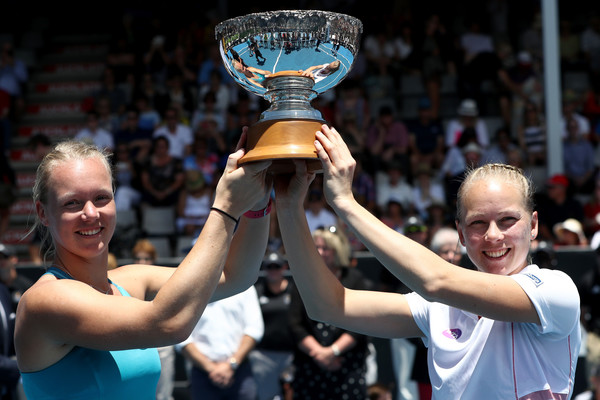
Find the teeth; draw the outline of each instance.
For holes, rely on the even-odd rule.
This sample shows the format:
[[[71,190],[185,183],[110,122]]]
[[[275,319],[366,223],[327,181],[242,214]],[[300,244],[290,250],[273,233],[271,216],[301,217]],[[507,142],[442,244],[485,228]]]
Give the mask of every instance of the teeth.
[[[91,236],[96,234],[100,232],[100,228],[96,228],[98,229],[84,231],[80,231],[79,233],[85,236]]]
[[[503,250],[491,252],[486,252],[487,255],[492,258],[497,258],[502,256],[507,253],[508,249],[503,249]]]

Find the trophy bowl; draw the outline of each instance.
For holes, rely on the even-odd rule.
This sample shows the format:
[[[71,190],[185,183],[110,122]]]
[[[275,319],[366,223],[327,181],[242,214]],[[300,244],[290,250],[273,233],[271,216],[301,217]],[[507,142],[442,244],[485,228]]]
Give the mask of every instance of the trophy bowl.
[[[362,22],[354,17],[338,13],[314,10],[284,10],[249,14],[223,21],[214,28],[222,59],[229,74],[246,90],[265,99],[270,103],[270,107],[261,114],[258,122],[249,127],[245,155],[240,159],[239,164],[264,160],[273,160],[269,171],[273,173],[285,173],[294,171],[293,159],[305,159],[310,172],[321,172],[322,167],[314,146],[315,134],[325,122],[320,112],[311,106],[311,101],[320,94],[336,86],[350,72],[359,47],[362,30]]]

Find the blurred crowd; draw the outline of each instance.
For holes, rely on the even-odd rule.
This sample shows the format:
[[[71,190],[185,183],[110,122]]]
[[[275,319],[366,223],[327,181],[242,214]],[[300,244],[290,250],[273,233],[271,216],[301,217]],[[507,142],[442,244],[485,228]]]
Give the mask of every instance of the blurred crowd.
[[[523,7],[519,30],[509,29],[512,2],[492,0],[463,13],[450,16],[433,8],[426,12],[404,3],[396,4],[391,17],[365,15],[361,49],[349,75],[341,84],[318,97],[313,103],[327,121],[341,132],[358,161],[354,190],[357,198],[372,212],[400,231],[409,216],[419,216],[433,233],[440,226],[453,224],[454,201],[461,177],[468,168],[487,162],[509,163],[534,172],[546,167],[546,132],[544,110],[541,16],[539,6]],[[99,88],[83,102],[87,115],[85,125],[74,135],[77,139],[91,141],[114,154],[117,208],[122,210],[172,206],[176,211],[178,233],[197,234],[206,216],[215,184],[228,154],[234,149],[243,127],[253,124],[267,105],[265,100],[245,91],[227,74],[214,37],[214,26],[224,18],[214,9],[201,18],[183,18],[177,21],[158,14],[123,13],[118,24],[105,28],[112,34]],[[563,87],[562,126],[566,196],[588,211],[561,215],[554,213],[542,239],[560,243],[554,224],[573,217],[581,223],[588,242],[600,226],[594,219],[599,206],[595,188],[600,157],[598,146],[600,106],[598,51],[600,47],[600,19],[595,14],[574,20],[560,19],[560,56],[563,75],[575,71],[587,81],[586,89]],[[24,112],[26,74],[18,60],[9,60],[11,52],[9,43],[3,49],[0,89],[7,93],[7,126]],[[317,215],[328,210],[316,181],[312,199],[307,198],[307,213]],[[408,112],[407,81],[422,84],[415,113]],[[561,203],[549,189],[551,182],[539,181],[540,205]],[[12,129],[4,129],[5,150],[10,147]],[[1,232],[7,229],[7,218],[2,218]],[[443,86],[452,81],[451,96]],[[32,147],[45,140],[34,136]],[[7,171],[4,181],[14,180]]]
[[[600,242],[600,16],[592,14],[572,20],[565,17],[560,18],[560,59],[564,82],[561,123],[564,173],[546,176],[547,160],[543,81],[543,47],[540,8],[536,1],[518,5],[512,1],[488,0],[468,12],[447,14],[445,9],[414,12],[409,2],[396,2],[389,16],[362,14],[359,4],[346,11],[365,18],[361,48],[350,73],[342,83],[317,98],[312,105],[342,134],[357,162],[353,191],[360,203],[392,228],[428,246],[436,233],[454,227],[456,193],[466,170],[484,163],[505,163],[521,167],[537,179],[536,207],[539,212],[540,232],[538,238],[540,248],[572,246],[597,250]],[[244,126],[254,124],[268,103],[240,87],[225,70],[213,30],[223,18],[215,8],[199,18],[182,17],[175,21],[159,15],[123,13],[117,24],[104,27],[112,34],[99,88],[85,100],[86,122],[73,138],[92,142],[113,153],[116,189],[115,199],[118,212],[134,210],[140,218],[145,208],[172,208],[176,236],[197,237],[209,212],[215,187],[229,153],[234,149]],[[29,73],[9,43],[3,46],[0,61],[0,118],[2,133],[0,196],[0,237],[9,228],[9,209],[16,199],[16,177],[8,156],[19,121],[26,110]],[[305,201],[306,216],[312,231],[333,226],[345,230],[324,200],[320,175],[316,177]],[[148,234],[141,229],[117,227],[114,250],[117,259],[132,258],[133,243]],[[28,145],[39,161],[52,145],[51,138],[34,133]],[[406,83],[412,79],[422,86],[414,116],[407,111]],[[274,210],[268,251],[285,255],[278,231],[277,217]],[[582,77],[587,85],[569,88],[564,77],[570,72]],[[350,232],[344,232],[353,253],[367,250]],[[400,290],[392,278],[381,277],[381,290]],[[32,261],[42,262],[33,238]],[[509,17],[522,10],[517,24]],[[172,240],[171,256],[179,257]],[[277,270],[285,263],[279,259],[274,263]]]

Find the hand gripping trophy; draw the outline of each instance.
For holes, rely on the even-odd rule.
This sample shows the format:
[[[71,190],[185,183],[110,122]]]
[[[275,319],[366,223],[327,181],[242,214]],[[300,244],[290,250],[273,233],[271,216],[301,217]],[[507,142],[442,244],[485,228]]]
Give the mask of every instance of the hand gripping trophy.
[[[243,163],[264,160],[272,160],[271,173],[293,172],[293,159],[306,159],[309,171],[320,172],[321,166],[314,147],[315,134],[325,122],[319,112],[309,104],[319,94],[336,86],[350,71],[358,51],[363,24],[356,18],[337,13],[311,10],[286,10],[250,14],[226,20],[217,25],[215,31],[223,61],[230,75],[244,88],[250,92],[263,97],[270,102],[270,108],[262,113],[258,122],[250,126],[248,133],[247,152],[239,162]]]

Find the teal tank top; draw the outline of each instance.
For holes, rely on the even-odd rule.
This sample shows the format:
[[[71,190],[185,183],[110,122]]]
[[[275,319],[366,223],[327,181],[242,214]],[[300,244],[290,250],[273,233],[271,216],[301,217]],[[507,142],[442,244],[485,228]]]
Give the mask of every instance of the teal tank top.
[[[160,360],[156,348],[113,351],[102,351],[79,347],[74,347],[67,355],[56,363],[40,371],[26,373],[22,373],[22,380],[27,400],[103,400],[107,399],[116,400],[129,400],[133,399],[148,400],[156,400],[156,389],[161,370]],[[69,275],[56,268],[52,267],[47,272],[61,279],[73,279]],[[112,282],[123,296],[130,296],[125,289]]]

